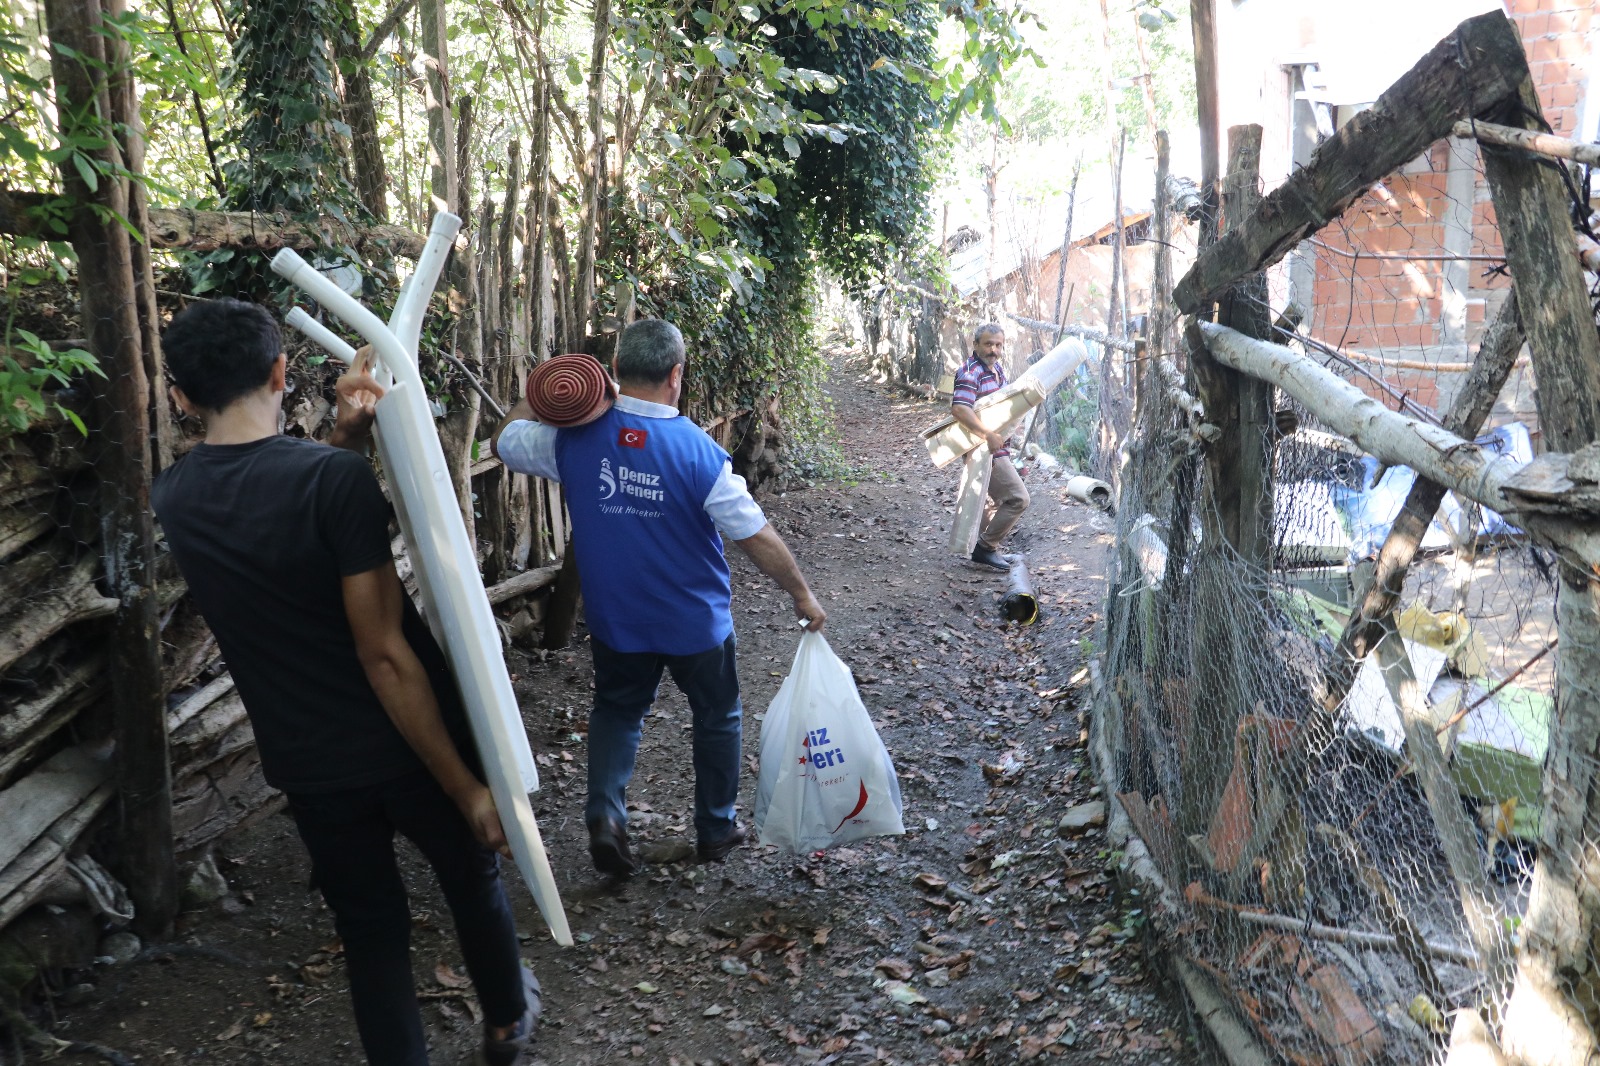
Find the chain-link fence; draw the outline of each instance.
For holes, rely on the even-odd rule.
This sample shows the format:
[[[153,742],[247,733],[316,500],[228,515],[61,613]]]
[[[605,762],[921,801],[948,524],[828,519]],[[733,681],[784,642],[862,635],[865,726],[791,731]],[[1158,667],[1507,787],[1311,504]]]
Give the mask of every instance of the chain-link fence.
[[[1220,465],[1207,456],[1217,440],[1213,414],[1199,415],[1194,374],[1180,382],[1181,355],[1108,364],[1100,384],[1105,454],[1120,479],[1098,724],[1109,782],[1166,886],[1179,969],[1203,978],[1270,1053],[1292,1063],[1440,1062],[1462,1017],[1483,1018],[1494,1032],[1512,1014],[1543,821],[1552,798],[1545,774],[1562,729],[1557,712],[1557,591],[1564,563],[1510,518],[1456,492],[1429,493],[1409,467],[1385,465],[1284,390],[1273,390],[1267,418],[1241,427],[1241,453],[1265,456],[1265,480],[1247,489],[1246,518],[1270,532],[1261,551],[1238,549],[1215,502],[1249,478],[1248,464]],[[1272,278],[1271,339],[1416,423],[1445,428],[1493,458],[1532,462],[1544,436],[1479,148],[1472,140],[1442,140],[1301,244]],[[1559,991],[1577,1018],[1596,1016],[1593,989],[1565,978]],[[1568,744],[1566,774],[1587,780],[1600,766]],[[1568,175],[1575,218],[1589,217],[1585,180],[1576,169]],[[1576,866],[1592,859],[1593,832],[1585,846],[1543,858]]]

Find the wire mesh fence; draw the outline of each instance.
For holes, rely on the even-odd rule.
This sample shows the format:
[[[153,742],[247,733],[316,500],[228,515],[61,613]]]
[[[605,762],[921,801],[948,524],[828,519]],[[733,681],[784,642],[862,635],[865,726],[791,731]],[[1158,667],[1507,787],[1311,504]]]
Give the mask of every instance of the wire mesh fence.
[[[1281,390],[1273,395],[1274,416],[1242,441],[1269,456],[1269,475],[1253,505],[1271,533],[1266,553],[1246,559],[1220,533],[1217,490],[1241,472],[1206,463],[1212,432],[1153,357],[1107,359],[1100,384],[1101,476],[1120,480],[1099,715],[1110,783],[1169,889],[1177,958],[1204,974],[1269,1052],[1294,1063],[1442,1062],[1459,1018],[1527,1022],[1528,944],[1531,907],[1542,826],[1551,803],[1583,804],[1547,788],[1546,769],[1562,731],[1557,712],[1557,592],[1563,565],[1509,518],[1451,492],[1407,536],[1402,510],[1417,481],[1410,468],[1384,465]],[[1275,337],[1389,408],[1473,440],[1486,453],[1531,462],[1543,438],[1495,216],[1476,144],[1444,140],[1303,243],[1273,279]],[[1355,663],[1347,653],[1378,559],[1407,556],[1375,649]],[[1596,989],[1571,975],[1594,971],[1589,961],[1558,972],[1559,996],[1576,1019],[1597,1016]],[[1473,407],[1469,369],[1510,332],[1502,380]],[[1543,862],[1580,869],[1592,861],[1599,827]],[[1582,781],[1600,770],[1593,757],[1568,745],[1555,754]],[[1574,217],[1587,218],[1590,206],[1574,174]]]

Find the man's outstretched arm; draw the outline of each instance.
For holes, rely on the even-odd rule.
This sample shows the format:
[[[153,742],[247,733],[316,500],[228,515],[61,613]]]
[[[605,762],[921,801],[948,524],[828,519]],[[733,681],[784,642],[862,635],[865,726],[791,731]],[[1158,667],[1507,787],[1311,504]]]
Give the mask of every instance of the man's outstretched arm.
[[[809,588],[796,560],[779,534],[768,523],[752,536],[734,541],[766,576],[771,578],[793,598],[797,618],[807,619],[807,631],[821,631],[827,615]]]
[[[444,725],[429,677],[401,630],[404,590],[391,561],[367,571],[342,578],[343,598],[359,658],[370,684],[401,735],[465,816],[478,842],[509,856],[509,850],[491,794],[464,763]]]

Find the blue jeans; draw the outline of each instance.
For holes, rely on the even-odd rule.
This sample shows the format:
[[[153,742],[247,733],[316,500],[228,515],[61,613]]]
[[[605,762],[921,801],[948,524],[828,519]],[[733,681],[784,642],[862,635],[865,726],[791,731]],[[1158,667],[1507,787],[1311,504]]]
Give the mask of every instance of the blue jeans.
[[[615,651],[591,636],[595,689],[588,736],[588,799],[584,818],[591,828],[607,817],[626,825],[626,790],[633,772],[642,733],[643,720],[653,704],[664,668],[688,699],[693,715],[692,763],[695,777],[695,826],[699,843],[708,844],[724,841],[735,828],[734,806],[737,797],[741,752],[741,706],[735,660],[735,638],[731,633],[725,642],[704,652],[680,656]]]
[[[427,771],[417,771],[389,781],[334,793],[290,795],[287,801],[312,862],[314,877],[334,917],[334,926],[343,943],[357,1028],[368,1062],[376,1066],[428,1066],[428,1051],[414,985],[409,944],[411,913],[395,857],[394,836],[397,830],[415,844],[433,868],[450,909],[466,965],[489,1025],[510,1026],[519,1020],[527,1007],[514,920],[500,880],[497,854],[478,846],[464,817]]]

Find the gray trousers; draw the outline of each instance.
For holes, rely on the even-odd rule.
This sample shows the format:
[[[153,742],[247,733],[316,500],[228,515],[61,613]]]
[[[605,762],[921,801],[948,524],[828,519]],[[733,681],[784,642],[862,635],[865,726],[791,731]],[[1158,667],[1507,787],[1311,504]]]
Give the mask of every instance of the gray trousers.
[[[985,505],[986,520],[978,538],[978,546],[998,550],[1029,505],[1030,499],[1028,491],[1009,456],[993,458]]]

